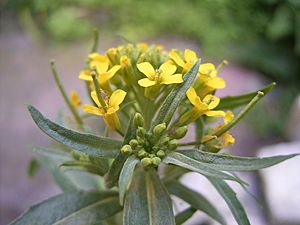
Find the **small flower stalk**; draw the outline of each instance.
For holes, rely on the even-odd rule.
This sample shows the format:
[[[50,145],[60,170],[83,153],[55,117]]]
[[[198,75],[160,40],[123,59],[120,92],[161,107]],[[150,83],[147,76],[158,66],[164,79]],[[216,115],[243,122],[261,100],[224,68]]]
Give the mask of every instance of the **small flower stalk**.
[[[35,147],[37,157],[50,171],[58,184],[64,192],[31,208],[24,214],[11,223],[11,225],[52,224],[63,224],[162,225],[182,224],[200,210],[222,225],[227,224],[222,215],[206,197],[195,192],[179,181],[182,176],[190,171],[204,175],[225,200],[239,224],[250,224],[245,211],[227,181],[233,181],[245,187],[245,182],[232,172],[252,171],[268,167],[295,156],[291,155],[264,158],[238,157],[223,153],[236,142],[231,130],[274,86],[274,82],[260,89],[240,96],[218,97],[218,90],[226,87],[226,82],[221,76],[221,68],[227,64],[226,60],[217,66],[202,59],[191,49],[180,50],[176,49],[166,50],[160,45],[149,45],[145,43],[119,45],[102,52],[96,51],[98,36],[96,31],[92,51],[87,57],[86,66],[79,72],[78,77],[87,89],[87,98],[80,97],[74,89],[67,95],[52,61],[51,68],[57,85],[71,113],[71,120],[63,114],[59,118],[59,124],[46,118],[33,106],[27,106],[34,121],[40,129],[57,142],[50,148]],[[191,206],[187,210],[174,214],[173,204],[170,194],[177,196]],[[92,116],[103,123],[98,127],[90,127],[88,119]],[[195,130],[195,135],[189,135]]]

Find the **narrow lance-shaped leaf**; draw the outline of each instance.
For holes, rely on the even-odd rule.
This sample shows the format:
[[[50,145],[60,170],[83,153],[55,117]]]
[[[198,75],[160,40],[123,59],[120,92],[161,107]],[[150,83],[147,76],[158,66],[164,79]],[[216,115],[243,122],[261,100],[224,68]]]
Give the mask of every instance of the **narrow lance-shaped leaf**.
[[[226,223],[223,217],[209,201],[209,200],[199,193],[196,192],[188,188],[176,181],[174,181],[167,186],[168,189],[171,194],[175,195],[183,200],[189,204],[194,208],[199,210],[205,213],[215,220],[219,222],[221,224],[225,225]]]
[[[129,187],[132,180],[133,175],[135,167],[136,167],[137,163],[139,163],[139,159],[138,159],[133,155],[129,157],[124,164],[124,165],[120,174],[119,181],[119,192],[120,204],[123,205],[124,197],[126,192]]]
[[[192,171],[197,172],[205,176],[222,179],[231,180],[235,181],[239,183],[244,183],[243,181],[233,176],[228,174],[221,171],[220,171],[212,165],[206,164],[195,160],[177,152],[171,152],[167,154],[167,155],[163,160],[164,163],[168,164],[172,164],[188,169]]]
[[[102,137],[98,137],[91,134],[86,134],[77,132],[63,127],[47,119],[34,107],[29,105],[28,108],[34,121],[41,130],[58,142],[67,146],[71,148],[85,153],[88,155],[109,158],[114,158],[119,152],[122,145],[121,141],[111,139]]]
[[[211,153],[198,150],[183,150],[179,151],[176,151],[184,155],[200,162],[204,163],[208,165],[212,165],[216,168],[220,170],[227,171],[251,171],[266,168],[274,165],[298,155],[298,154],[285,155],[270,157],[263,158],[249,157],[244,157],[234,156],[222,154]]]
[[[172,205],[170,197],[165,187],[161,182],[158,176],[156,171],[152,169],[145,171],[140,168],[135,171],[133,179],[131,185],[127,194],[125,198],[123,218],[123,224],[126,225],[175,225],[175,221],[172,209]]]
[[[71,192],[58,195],[33,206],[22,215],[15,220],[9,225],[59,225],[82,224],[101,224],[101,220],[111,217],[122,209],[118,202],[118,194],[115,192],[90,193],[78,192]]]
[[[226,109],[232,109],[248,104],[256,95],[259,90],[265,94],[266,94],[273,89],[273,87],[277,84],[274,82],[257,91],[245,94],[238,96],[228,96],[220,99],[220,103],[219,104],[216,108],[217,110]]]
[[[113,162],[106,177],[105,178],[105,183],[107,188],[111,188],[117,183],[122,169],[125,162],[128,157],[127,155],[122,153],[123,152],[119,152],[118,155]],[[130,140],[135,138],[136,136],[136,128],[134,125],[134,116],[132,116],[128,124],[127,130],[124,138],[123,145],[128,144]]]
[[[185,98],[186,96],[186,92],[193,83],[197,75],[200,64],[200,60],[198,60],[193,66],[185,75],[183,79],[183,83],[178,85],[172,90],[163,103],[156,116],[153,120],[152,123],[152,128],[156,125],[164,122],[168,125],[172,118],[177,108],[180,104]]]
[[[191,207],[190,207],[186,209],[175,216],[176,225],[181,225],[185,222],[192,217],[197,210]]]
[[[236,196],[236,194],[226,182],[220,179],[208,178],[209,180],[220,194],[223,198],[229,207],[235,219],[239,225],[250,225],[250,223],[247,216],[245,211],[242,205]]]

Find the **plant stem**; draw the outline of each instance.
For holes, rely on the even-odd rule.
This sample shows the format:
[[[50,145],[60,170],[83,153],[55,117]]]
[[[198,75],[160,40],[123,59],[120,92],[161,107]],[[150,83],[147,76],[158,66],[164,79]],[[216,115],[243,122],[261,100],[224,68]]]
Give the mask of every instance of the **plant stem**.
[[[76,121],[79,125],[83,125],[83,122],[77,111],[70,101],[60,80],[58,74],[56,70],[54,61],[51,61],[50,64],[52,73],[54,77],[56,83],[64,99],[64,100],[72,113]]]
[[[101,89],[95,74],[93,70],[91,73],[91,74],[95,88],[95,89],[97,96],[98,99],[101,105],[105,112],[107,111],[107,106],[101,95]]]

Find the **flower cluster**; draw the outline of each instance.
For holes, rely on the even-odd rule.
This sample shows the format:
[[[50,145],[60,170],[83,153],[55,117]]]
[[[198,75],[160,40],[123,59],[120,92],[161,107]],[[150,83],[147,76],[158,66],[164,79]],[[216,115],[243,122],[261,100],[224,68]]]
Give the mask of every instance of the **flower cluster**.
[[[229,121],[228,117],[234,117],[231,111],[226,112],[216,109],[219,104],[220,100],[215,94],[216,90],[224,88],[226,85],[224,79],[218,76],[220,69],[227,62],[225,61],[217,67],[211,63],[204,63],[200,65],[197,76],[193,84],[186,92],[186,99],[177,110],[181,112],[171,125],[160,124],[155,127],[151,127],[151,122],[161,105],[173,88],[182,84],[185,76],[199,58],[194,51],[187,49],[182,52],[178,50],[174,49],[168,52],[162,46],[156,45],[149,46],[143,42],[139,44],[130,44],[108,49],[105,54],[91,53],[88,57],[87,68],[79,73],[79,78],[87,82],[87,87],[89,88],[92,101],[95,105],[85,104],[82,108],[84,112],[103,117],[105,123],[109,128],[123,134],[131,115],[138,112],[143,115],[143,126],[138,127],[137,132],[137,137],[122,147],[122,152],[134,154],[141,158],[144,165],[158,164],[163,155],[164,150],[163,146],[170,150],[176,149],[177,145],[176,139],[162,134],[168,134],[172,131],[188,125],[200,119],[204,119],[207,117],[224,117],[225,124]],[[206,134],[200,142],[210,139],[214,139],[214,144],[207,147],[216,151],[229,146],[234,143],[234,138],[227,132],[219,137],[215,137],[210,134],[219,129],[224,125],[219,125],[214,129],[206,129]],[[72,93],[73,104],[77,106],[80,101],[75,93]],[[160,127],[162,133],[158,135],[154,130],[158,129]]]

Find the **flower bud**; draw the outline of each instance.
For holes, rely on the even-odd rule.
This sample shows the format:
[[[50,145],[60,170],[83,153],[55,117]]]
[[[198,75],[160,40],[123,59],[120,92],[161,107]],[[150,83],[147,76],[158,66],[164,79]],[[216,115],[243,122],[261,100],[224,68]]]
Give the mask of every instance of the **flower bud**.
[[[130,145],[125,145],[121,148],[121,152],[125,154],[131,154],[132,153],[132,149]]]
[[[136,128],[141,127],[145,126],[144,125],[144,119],[140,113],[136,113],[134,117],[134,125]]]
[[[131,139],[133,140],[130,140],[129,144],[132,148],[136,148],[138,145],[138,141],[135,139]]]
[[[138,151],[138,156],[139,158],[143,158],[149,155],[148,154],[144,149],[142,149]]]
[[[176,139],[172,139],[174,140],[169,141],[168,145],[168,149],[171,150],[175,150],[176,149],[178,145],[178,141]]]
[[[145,136],[146,131],[145,128],[141,127],[138,127],[136,131],[136,133],[137,137],[144,138]]]
[[[145,159],[144,157],[141,161],[142,165],[144,166],[148,166],[152,164],[152,159],[151,159],[147,157]]]
[[[160,136],[163,134],[166,129],[166,123],[161,123],[163,124],[159,124],[155,126],[153,130],[153,134],[159,137]]]
[[[156,154],[159,158],[163,158],[165,156],[165,152],[163,150],[159,150]]]
[[[153,165],[158,166],[160,164],[161,160],[159,157],[155,157],[151,159]]]
[[[183,126],[178,128],[169,136],[173,139],[179,139],[183,138],[186,134],[188,130],[188,127],[187,126]]]
[[[157,139],[152,133],[148,132],[145,134],[146,139],[153,145],[157,142]]]
[[[170,140],[171,139],[167,136],[163,136],[165,137],[162,137],[159,141],[160,144],[162,145],[166,145]]]

